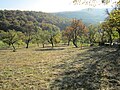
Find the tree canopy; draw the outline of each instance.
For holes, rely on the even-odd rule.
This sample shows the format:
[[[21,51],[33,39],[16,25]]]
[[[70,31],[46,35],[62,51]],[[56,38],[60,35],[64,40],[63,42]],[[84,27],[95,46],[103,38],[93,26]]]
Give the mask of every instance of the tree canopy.
[[[98,5],[98,3],[108,4],[112,2],[112,4],[114,4],[118,1],[116,0],[114,0],[114,2],[110,0],[73,0],[73,3],[81,5],[84,4],[85,5],[94,6]]]
[[[8,31],[10,29],[15,29],[16,31],[20,31],[24,32],[25,29],[22,28],[26,26],[26,23],[33,23],[33,26],[40,26],[41,23],[48,23],[58,26],[62,31],[67,25],[71,24],[70,23],[69,24],[70,20],[65,18],[55,16],[51,14],[47,13],[39,12],[31,11],[27,11],[11,10],[0,10],[0,30]]]

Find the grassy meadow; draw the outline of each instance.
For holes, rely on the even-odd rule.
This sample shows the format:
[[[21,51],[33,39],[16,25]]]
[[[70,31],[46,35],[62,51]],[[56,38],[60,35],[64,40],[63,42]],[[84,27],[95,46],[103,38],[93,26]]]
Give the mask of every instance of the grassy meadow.
[[[55,47],[52,50],[51,47],[40,48],[32,46],[31,47],[27,49],[25,48],[21,48],[17,49],[17,52],[12,52],[12,50],[6,49],[0,50],[0,90],[119,90],[120,88],[120,51],[114,48],[97,47],[93,47],[89,48],[89,47],[81,49],[79,48],[75,48],[71,46],[67,46]]]

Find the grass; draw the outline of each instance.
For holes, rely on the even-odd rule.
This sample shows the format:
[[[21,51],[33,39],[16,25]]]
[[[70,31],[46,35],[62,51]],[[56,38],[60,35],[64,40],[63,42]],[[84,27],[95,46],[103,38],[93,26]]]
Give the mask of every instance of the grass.
[[[55,47],[54,49],[50,49],[50,47],[45,48],[31,47],[28,49],[22,48],[17,50],[17,52],[13,52],[9,50],[0,50],[0,89],[3,90],[77,90],[75,89],[81,90],[82,88],[86,90],[96,90],[102,88],[108,88],[116,90],[118,90],[120,84],[119,79],[120,81],[120,76],[118,73],[120,69],[120,56],[119,54],[120,52],[113,48],[109,49],[110,48],[102,48],[100,47],[88,49],[83,49],[70,47],[66,47],[62,46],[63,47]]]
[[[25,49],[21,49],[16,52],[13,52],[9,50],[1,50],[0,53],[0,77],[1,85],[0,85],[3,90],[6,89],[25,89],[30,89],[34,88],[39,89],[37,88],[45,89],[49,87],[49,82],[55,78],[59,72],[61,72],[64,70],[57,70],[53,68],[52,67],[59,64],[63,63],[65,59],[66,60],[70,58],[70,57],[76,53],[76,51],[75,53],[76,48],[70,48],[60,47],[58,48],[54,48],[54,50],[50,50],[46,48],[45,49],[45,50],[41,48],[35,48]]]

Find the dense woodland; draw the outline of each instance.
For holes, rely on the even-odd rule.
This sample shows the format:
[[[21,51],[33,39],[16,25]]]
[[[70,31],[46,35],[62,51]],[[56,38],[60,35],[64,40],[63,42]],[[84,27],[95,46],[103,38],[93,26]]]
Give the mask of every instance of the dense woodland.
[[[29,22],[29,21],[33,23],[34,26],[38,26],[42,23],[48,23],[53,24],[57,26],[62,30],[63,29],[68,25],[69,25],[69,20],[61,17],[58,17],[48,13],[37,12],[33,11],[27,11],[11,10],[1,10],[0,13],[0,29],[3,30],[7,31],[9,29],[15,29],[16,31],[20,31],[24,32],[22,28],[23,26],[24,28],[25,24]]]

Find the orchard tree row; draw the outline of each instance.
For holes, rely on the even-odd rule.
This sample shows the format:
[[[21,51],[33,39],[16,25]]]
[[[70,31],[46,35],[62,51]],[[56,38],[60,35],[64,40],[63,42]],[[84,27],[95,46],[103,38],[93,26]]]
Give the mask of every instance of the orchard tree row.
[[[26,49],[27,47],[28,49],[30,42],[34,41],[33,42],[37,43],[38,46],[40,43],[43,45],[44,48],[44,44],[49,43],[52,45],[52,49],[54,45],[55,44],[60,42],[60,40],[61,36],[59,35],[61,35],[59,27],[56,26],[51,24],[46,23],[42,23],[41,26],[42,27],[38,27],[36,26],[35,28],[31,22],[30,22],[25,25],[27,26],[24,26],[24,33],[19,31],[13,30],[15,29],[6,31],[2,30],[0,32],[0,40],[7,44],[8,44],[8,45],[13,47],[13,51],[16,51],[15,44],[18,44],[19,45],[23,43],[23,41],[26,45]]]

